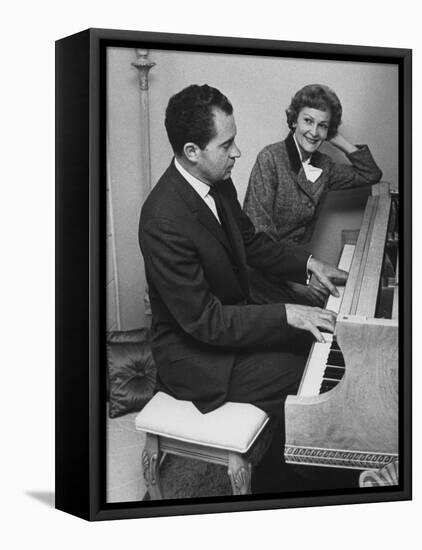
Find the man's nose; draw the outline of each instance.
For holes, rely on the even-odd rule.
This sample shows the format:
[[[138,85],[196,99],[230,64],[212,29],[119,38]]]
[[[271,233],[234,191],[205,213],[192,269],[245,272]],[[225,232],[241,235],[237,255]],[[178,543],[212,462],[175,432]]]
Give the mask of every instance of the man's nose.
[[[234,142],[231,151],[231,157],[234,158],[238,158],[241,156],[241,152],[240,150]]]

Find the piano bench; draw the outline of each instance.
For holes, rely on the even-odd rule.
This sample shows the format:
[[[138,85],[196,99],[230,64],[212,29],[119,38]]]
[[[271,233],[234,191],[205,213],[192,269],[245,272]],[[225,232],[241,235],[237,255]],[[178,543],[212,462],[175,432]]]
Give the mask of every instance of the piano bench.
[[[264,430],[269,420],[267,414],[255,406],[250,404],[228,402],[210,413],[203,414],[189,401],[178,400],[162,392],[157,392],[137,416],[135,421],[136,429],[146,432],[146,441],[142,456],[143,475],[151,499],[163,499],[163,495],[159,470],[161,459],[167,453],[227,466],[228,474],[234,495],[250,494],[252,466],[260,460],[270,443],[272,434],[269,423],[269,429]]]

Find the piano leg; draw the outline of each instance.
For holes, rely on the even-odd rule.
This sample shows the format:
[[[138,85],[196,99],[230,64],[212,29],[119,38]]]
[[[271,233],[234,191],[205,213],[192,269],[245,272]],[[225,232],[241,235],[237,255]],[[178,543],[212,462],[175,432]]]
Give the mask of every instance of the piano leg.
[[[252,469],[252,494],[289,493],[300,493],[314,491],[341,489],[352,489],[358,486],[360,470],[353,470],[334,468],[285,464],[283,451],[285,441],[284,420],[280,420],[274,427],[274,434],[270,445],[264,456]]]
[[[377,470],[368,470],[361,473],[359,480],[359,487],[366,487],[389,486],[398,485],[399,481],[399,477],[398,470],[399,472],[398,460],[395,460],[382,468]]]
[[[358,485],[360,470],[335,468],[312,466],[304,466],[294,465],[293,467],[296,471],[304,480],[302,484],[304,488],[301,490],[319,490],[317,491],[323,490],[352,489],[357,487]]]

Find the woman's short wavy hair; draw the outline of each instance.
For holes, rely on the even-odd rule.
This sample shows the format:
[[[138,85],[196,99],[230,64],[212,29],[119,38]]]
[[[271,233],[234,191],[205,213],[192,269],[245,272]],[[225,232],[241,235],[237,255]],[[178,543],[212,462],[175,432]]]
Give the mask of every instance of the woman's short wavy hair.
[[[324,111],[330,111],[331,115],[327,136],[327,140],[335,136],[341,123],[342,111],[342,106],[337,94],[327,86],[318,84],[309,84],[298,90],[292,99],[290,106],[286,109],[287,123],[290,129],[294,132],[294,125],[297,121],[298,116],[301,110],[305,107],[313,108]]]

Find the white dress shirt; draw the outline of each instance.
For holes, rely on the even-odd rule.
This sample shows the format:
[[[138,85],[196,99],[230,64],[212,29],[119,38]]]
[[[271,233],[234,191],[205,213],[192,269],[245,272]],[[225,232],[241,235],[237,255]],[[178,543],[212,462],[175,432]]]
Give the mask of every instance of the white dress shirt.
[[[188,182],[203,200],[210,209],[218,221],[221,223],[218,215],[216,206],[214,198],[209,194],[210,186],[192,175],[183,168],[175,157],[174,162],[176,168],[179,172]]]
[[[302,160],[302,154],[299,146],[297,142],[294,133],[293,138],[301,160],[303,168],[305,172],[306,178],[313,183],[319,178],[322,172],[322,169],[314,166],[310,163],[311,156],[306,159],[307,160]]]

